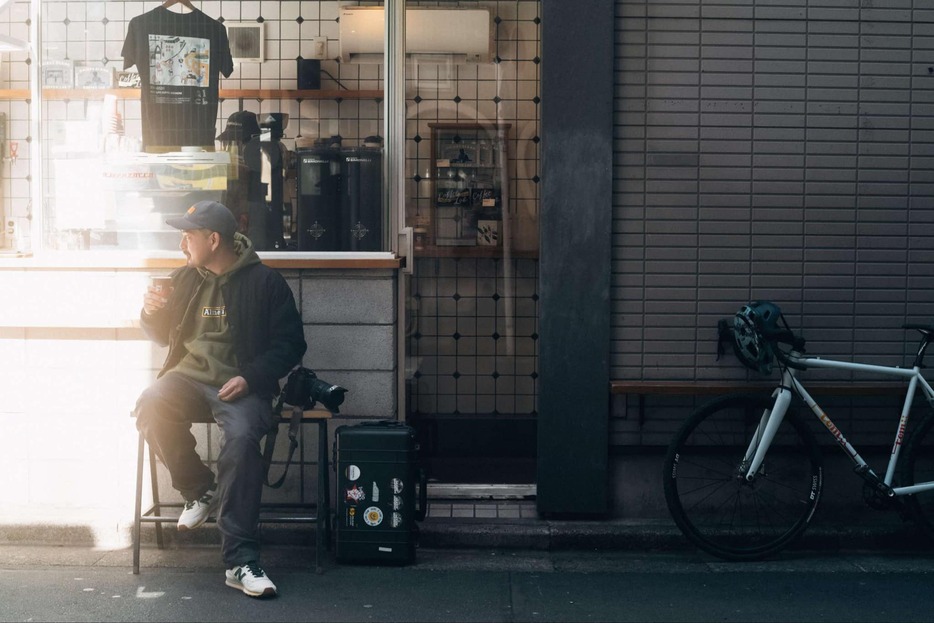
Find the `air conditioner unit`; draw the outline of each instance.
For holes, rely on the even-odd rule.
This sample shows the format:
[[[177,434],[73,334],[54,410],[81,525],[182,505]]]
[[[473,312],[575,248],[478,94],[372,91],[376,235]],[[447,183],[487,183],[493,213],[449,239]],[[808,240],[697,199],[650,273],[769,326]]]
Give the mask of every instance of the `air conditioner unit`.
[[[406,56],[426,58],[442,58],[458,63],[479,63],[490,62],[493,56],[493,38],[492,17],[489,9],[463,9],[420,8],[406,10]],[[383,7],[346,7],[341,9],[339,23],[340,53],[339,60],[344,63],[377,63],[383,61],[385,15]]]

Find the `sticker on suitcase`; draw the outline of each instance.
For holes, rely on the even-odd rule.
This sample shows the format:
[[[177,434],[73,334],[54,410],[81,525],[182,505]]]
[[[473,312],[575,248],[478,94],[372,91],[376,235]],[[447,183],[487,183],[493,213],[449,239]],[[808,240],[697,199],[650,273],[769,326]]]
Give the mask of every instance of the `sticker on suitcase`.
[[[352,488],[345,490],[345,502],[352,504],[358,504],[366,499],[366,495],[364,490],[360,488],[355,484]]]
[[[396,494],[400,494],[404,487],[403,481],[398,478],[391,478],[391,486],[392,492]]]
[[[364,511],[364,520],[367,525],[371,527],[379,526],[383,520],[383,513],[381,509],[372,505]]]
[[[360,470],[358,466],[354,465],[350,465],[345,469],[345,474],[346,478],[350,481],[356,481],[360,476]]]

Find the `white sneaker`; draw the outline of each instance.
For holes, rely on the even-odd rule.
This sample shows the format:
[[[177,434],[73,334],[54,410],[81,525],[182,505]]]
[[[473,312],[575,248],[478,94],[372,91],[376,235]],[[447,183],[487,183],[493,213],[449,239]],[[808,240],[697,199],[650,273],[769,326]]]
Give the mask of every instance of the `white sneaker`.
[[[178,521],[177,530],[182,531],[193,530],[200,526],[207,520],[217,504],[216,485],[206,492],[197,500],[186,502]]]
[[[246,595],[254,597],[272,597],[277,595],[277,588],[256,562],[251,561],[243,565],[237,566],[226,571],[226,585],[243,591]]]

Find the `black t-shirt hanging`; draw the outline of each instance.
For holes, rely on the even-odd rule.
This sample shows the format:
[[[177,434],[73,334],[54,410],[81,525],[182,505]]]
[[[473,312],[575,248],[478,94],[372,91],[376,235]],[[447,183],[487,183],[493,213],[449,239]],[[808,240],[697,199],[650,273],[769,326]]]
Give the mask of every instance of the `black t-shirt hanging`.
[[[141,80],[142,127],[144,149],[158,151],[159,147],[192,146],[213,146],[217,119],[219,75],[231,76],[233,66],[226,30],[222,24],[198,10],[185,14],[173,12],[160,6],[130,20],[123,48],[124,70],[136,64]]]

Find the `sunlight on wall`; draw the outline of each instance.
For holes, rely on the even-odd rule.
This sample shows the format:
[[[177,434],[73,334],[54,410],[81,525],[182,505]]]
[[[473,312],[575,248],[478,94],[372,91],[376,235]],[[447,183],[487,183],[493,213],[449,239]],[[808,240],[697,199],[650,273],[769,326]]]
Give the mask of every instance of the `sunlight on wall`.
[[[35,527],[36,538],[47,542],[55,530],[84,529],[96,547],[125,547],[129,542],[134,504],[137,434],[130,413],[140,392],[153,380],[166,351],[149,342],[136,323],[149,273],[111,270],[24,270],[0,272],[0,288],[17,294],[0,304],[0,533],[16,531],[16,540],[31,540],[27,526]]]

